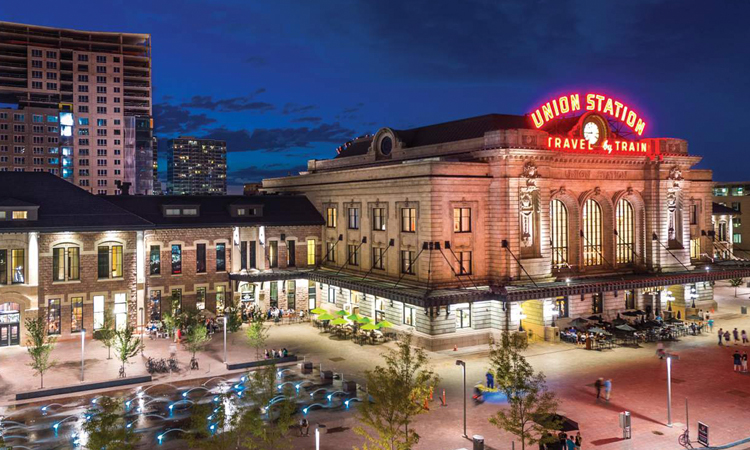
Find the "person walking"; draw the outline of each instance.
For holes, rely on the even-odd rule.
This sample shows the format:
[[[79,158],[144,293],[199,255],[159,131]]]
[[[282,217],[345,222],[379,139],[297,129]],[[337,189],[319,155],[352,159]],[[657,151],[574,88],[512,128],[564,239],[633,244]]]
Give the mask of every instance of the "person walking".
[[[707,321],[708,326],[709,330],[709,332],[713,332],[713,330],[714,320],[711,318],[710,317]]]
[[[742,368],[742,364],[741,362],[742,358],[739,352],[740,351],[735,351],[733,355],[734,369],[735,372],[740,372]]]
[[[741,333],[741,337],[743,346],[747,345],[748,343],[748,336],[746,330],[742,330]]]
[[[721,327],[718,331],[718,345],[721,346],[723,345],[722,341],[723,337],[723,330]]]
[[[604,381],[605,396],[605,400],[609,403],[612,387],[612,382],[611,378]]]
[[[742,372],[748,372],[748,357],[747,352],[743,352],[741,358]]]
[[[601,394],[601,390],[603,386],[603,378],[598,378],[594,384],[594,386],[596,390],[596,397],[597,401],[599,399]]]
[[[735,345],[738,345],[740,341],[738,328],[735,327],[732,333],[733,334],[734,342]]]
[[[494,389],[494,377],[492,373],[488,371],[486,374],[486,385],[488,389]]]
[[[572,436],[568,436],[566,439],[566,450],[575,450],[576,446]]]
[[[580,431],[578,431],[575,437],[575,449],[577,450],[581,450],[582,446],[582,437]]]
[[[726,330],[724,333],[724,340],[727,345],[729,345],[731,337],[729,330]]]

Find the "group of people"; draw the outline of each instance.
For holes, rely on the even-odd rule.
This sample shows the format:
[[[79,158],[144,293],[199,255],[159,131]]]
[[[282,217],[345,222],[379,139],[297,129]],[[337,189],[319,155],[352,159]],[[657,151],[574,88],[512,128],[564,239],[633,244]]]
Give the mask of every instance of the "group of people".
[[[718,331],[718,345],[723,347],[724,343],[729,346],[732,337],[734,341],[734,345],[739,345],[741,340],[743,346],[748,344],[748,337],[747,332],[743,329],[740,333],[736,327],[730,334],[730,330],[723,330],[721,327]]]
[[[261,308],[250,302],[244,302],[241,311],[242,322],[250,322],[257,319],[272,320],[276,323],[278,323],[284,318],[304,320],[306,316],[306,310],[301,310],[297,311],[293,308],[284,309],[284,308],[271,307],[267,311],[263,312]]]
[[[747,352],[743,351],[741,355],[738,350],[735,350],[733,357],[733,364],[735,372],[742,372],[744,373],[748,372],[748,357]]]
[[[278,358],[287,357],[288,355],[288,350],[285,348],[282,349],[277,351],[278,350],[273,349],[269,351],[268,349],[265,350],[264,355],[265,359],[274,359]]]
[[[540,441],[539,446],[539,450],[580,450],[582,447],[582,439],[580,431],[574,436],[563,432],[558,433],[557,440],[554,440],[553,436],[547,433],[543,437]]]
[[[611,395],[612,387],[612,379],[605,379],[601,377],[596,380],[594,384],[596,391],[596,398],[598,401],[601,397],[602,389],[604,390],[604,398],[608,403]]]

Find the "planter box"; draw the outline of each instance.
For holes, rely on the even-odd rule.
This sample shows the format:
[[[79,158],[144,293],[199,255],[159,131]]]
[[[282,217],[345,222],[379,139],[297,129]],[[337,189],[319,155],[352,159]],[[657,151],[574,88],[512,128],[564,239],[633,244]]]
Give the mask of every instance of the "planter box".
[[[16,400],[25,400],[72,393],[101,389],[106,389],[137,384],[141,384],[151,382],[152,378],[150,375],[142,376],[122,378],[106,381],[81,384],[55,388],[43,389],[33,391],[21,392],[16,394]]]
[[[259,367],[271,365],[276,365],[281,363],[294,362],[298,360],[297,356],[293,355],[288,355],[290,356],[279,358],[271,359],[267,359],[255,361],[239,363],[227,364],[227,370],[235,370],[239,369]]]

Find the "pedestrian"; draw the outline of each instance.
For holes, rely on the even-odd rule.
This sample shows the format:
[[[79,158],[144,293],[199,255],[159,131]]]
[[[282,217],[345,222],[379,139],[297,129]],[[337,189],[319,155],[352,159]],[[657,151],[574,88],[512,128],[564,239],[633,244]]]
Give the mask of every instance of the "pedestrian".
[[[575,446],[576,450],[581,450],[582,444],[582,437],[580,431],[578,431],[575,437]]]
[[[303,417],[300,421],[300,436],[309,436],[309,423],[307,419]]]
[[[711,318],[710,317],[707,321],[708,326],[709,330],[709,332],[712,332],[713,330],[714,320]]]
[[[492,373],[488,371],[486,374],[486,385],[488,389],[494,389],[494,377]]]
[[[723,330],[721,327],[718,331],[718,345],[721,346],[723,345],[722,341],[723,337]]]
[[[742,372],[748,372],[748,357],[747,352],[743,352],[742,354],[742,358],[741,362],[742,366]]]
[[[566,439],[566,450],[575,450],[576,447],[574,442],[573,437],[569,436]]]
[[[605,396],[605,400],[609,403],[612,387],[612,382],[611,378],[604,381]]]
[[[724,333],[724,341],[725,341],[727,345],[729,345],[731,337],[729,330],[726,330]]]
[[[748,336],[746,330],[742,330],[741,335],[743,346],[748,344]]]
[[[657,344],[656,355],[660,358],[658,359],[663,359],[665,355],[664,346],[665,345],[661,342],[658,342]]]
[[[738,329],[735,327],[732,333],[733,335],[735,345],[738,345],[739,341],[740,343],[739,333]]]
[[[598,378],[594,384],[594,386],[596,390],[596,396],[597,400],[600,398],[601,390],[603,386],[603,378]]]
[[[742,358],[738,350],[733,354],[734,370],[736,372],[740,372],[742,367],[741,368],[742,364],[741,362]]]

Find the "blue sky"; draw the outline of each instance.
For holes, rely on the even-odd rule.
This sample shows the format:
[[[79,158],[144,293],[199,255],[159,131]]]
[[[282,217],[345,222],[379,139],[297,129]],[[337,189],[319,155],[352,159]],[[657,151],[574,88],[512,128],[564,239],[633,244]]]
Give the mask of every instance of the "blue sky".
[[[95,2],[38,0],[32,3],[4,1],[0,8],[2,20],[79,29],[148,33],[152,35],[155,126],[161,141],[180,134],[222,138],[228,141],[229,180],[236,190],[241,183],[301,170],[308,159],[334,157],[336,146],[356,136],[376,131],[381,126],[405,128],[489,113],[526,114],[555,93],[598,90],[630,102],[649,120],[648,136],[688,139],[691,153],[705,156],[701,167],[713,169],[715,180],[750,179],[745,173],[748,149],[745,122],[750,103],[750,29],[745,22],[750,13],[750,1],[552,1],[432,0],[328,1],[247,1],[139,0]]]

